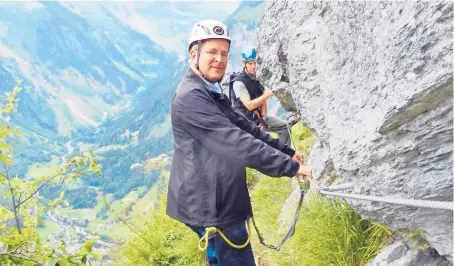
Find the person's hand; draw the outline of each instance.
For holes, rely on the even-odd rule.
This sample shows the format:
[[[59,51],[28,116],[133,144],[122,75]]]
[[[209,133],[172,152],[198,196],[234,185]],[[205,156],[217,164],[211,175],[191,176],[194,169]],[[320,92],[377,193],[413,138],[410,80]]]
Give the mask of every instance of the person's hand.
[[[269,89],[265,89],[264,94],[265,96],[269,98],[270,97],[274,95],[273,91],[272,91]]]
[[[298,151],[295,151],[295,153],[292,158],[292,159],[301,163],[304,164],[304,157],[302,153]]]
[[[296,175],[298,179],[305,181],[309,180],[312,176],[312,169],[300,163],[300,166],[298,170]]]
[[[257,122],[256,121],[258,127],[259,127],[260,130],[265,131],[266,131],[268,127],[267,123],[262,119],[264,118],[259,119]]]
[[[267,115],[266,114],[262,114],[262,121],[263,119],[266,123],[267,119]]]

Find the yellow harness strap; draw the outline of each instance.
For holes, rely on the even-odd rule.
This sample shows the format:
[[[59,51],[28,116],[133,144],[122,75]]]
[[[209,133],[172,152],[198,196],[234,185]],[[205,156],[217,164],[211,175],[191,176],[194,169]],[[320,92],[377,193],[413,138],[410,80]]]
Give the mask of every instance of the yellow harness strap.
[[[248,218],[247,222],[247,226],[248,236],[247,240],[244,244],[240,245],[237,245],[231,242],[224,234],[221,230],[215,227],[208,227],[205,229],[206,231],[205,235],[201,237],[198,243],[198,246],[201,251],[205,251],[207,249],[208,245],[209,234],[219,233],[219,234],[231,247],[239,249],[244,248],[249,244],[250,240],[250,223]],[[202,241],[205,241],[205,244],[203,245]]]

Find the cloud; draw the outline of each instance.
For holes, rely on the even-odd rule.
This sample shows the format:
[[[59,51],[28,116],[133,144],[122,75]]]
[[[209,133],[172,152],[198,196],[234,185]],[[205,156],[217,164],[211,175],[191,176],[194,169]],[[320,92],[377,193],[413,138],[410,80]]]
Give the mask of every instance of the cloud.
[[[45,6],[42,5],[42,4],[36,1],[25,1],[24,3],[24,7],[26,11],[30,11],[29,12],[34,10],[35,9],[39,9]]]

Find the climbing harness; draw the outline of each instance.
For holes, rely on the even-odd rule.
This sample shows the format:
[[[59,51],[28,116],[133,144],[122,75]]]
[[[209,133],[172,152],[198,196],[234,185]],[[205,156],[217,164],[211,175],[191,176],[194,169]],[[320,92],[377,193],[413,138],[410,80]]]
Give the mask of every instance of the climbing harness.
[[[291,225],[284,237],[278,244],[277,246],[265,243],[263,238],[257,226],[253,216],[252,216],[247,220],[247,224],[248,230],[247,229],[248,237],[244,244],[240,245],[235,244],[229,240],[221,230],[215,227],[207,227],[205,230],[205,234],[199,239],[198,246],[201,251],[205,251],[207,249],[209,236],[211,234],[219,233],[220,236],[224,239],[226,243],[230,245],[231,247],[239,249],[244,248],[249,244],[250,240],[250,232],[251,234],[250,225],[250,220],[252,220],[254,228],[261,244],[268,248],[273,249],[279,251],[282,246],[289,238],[293,236],[298,218],[300,213],[305,193],[305,189],[300,185],[300,194],[297,208]],[[203,245],[204,240],[205,244]]]
[[[263,238],[257,226],[253,216],[249,217],[251,218],[247,220],[247,227],[248,237],[245,243],[241,245],[234,244],[232,241],[230,241],[220,229],[215,227],[207,227],[205,230],[205,234],[199,239],[198,246],[201,251],[205,251],[208,246],[208,242],[210,234],[214,234],[218,233],[231,247],[239,249],[244,248],[250,243],[250,232],[251,234],[250,225],[250,220],[252,220],[254,228],[257,233],[260,243],[268,248],[273,249],[279,251],[284,242],[290,238],[294,234],[297,220],[299,216],[301,209],[305,193],[308,188],[305,183],[299,182],[300,185],[298,206],[295,213],[292,224],[284,237],[276,246],[265,243]],[[296,147],[292,137],[289,124],[286,117],[285,121],[287,129],[292,140],[293,146]]]
[[[206,250],[208,246],[209,234],[213,234],[218,233],[225,241],[229,245],[234,248],[240,249],[244,248],[249,244],[250,240],[250,223],[248,219],[247,222],[247,229],[248,237],[245,243],[240,245],[235,244],[229,240],[221,230],[215,227],[208,227],[205,229],[205,233],[200,239],[198,243],[198,246],[201,251],[205,251]],[[202,243],[204,240],[206,244],[202,245]]]

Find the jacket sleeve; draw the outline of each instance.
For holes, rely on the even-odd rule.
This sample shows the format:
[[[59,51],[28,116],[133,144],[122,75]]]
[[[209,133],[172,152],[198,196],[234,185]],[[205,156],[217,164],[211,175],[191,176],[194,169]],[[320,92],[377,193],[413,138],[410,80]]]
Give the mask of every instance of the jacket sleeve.
[[[206,147],[209,151],[230,161],[237,164],[256,169],[265,174],[273,177],[284,176],[293,177],[299,169],[299,163],[293,160],[287,155],[258,139],[251,134],[241,129],[230,121],[208,95],[195,89],[189,91],[182,97],[178,97],[177,102],[173,106],[178,121],[192,137],[196,139]]]
[[[243,130],[249,133],[255,137],[261,140],[274,148],[279,150],[288,155],[292,157],[295,153],[295,151],[284,144],[276,138],[273,138],[268,134],[259,129],[256,125],[248,120],[244,115],[239,112],[232,110],[235,114],[234,120],[233,122],[239,127]]]

